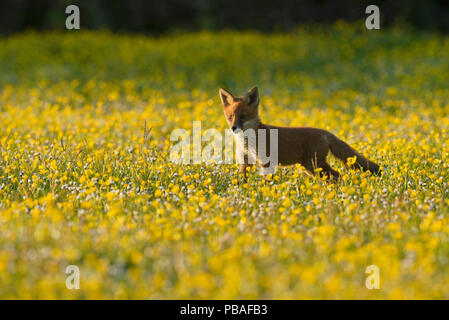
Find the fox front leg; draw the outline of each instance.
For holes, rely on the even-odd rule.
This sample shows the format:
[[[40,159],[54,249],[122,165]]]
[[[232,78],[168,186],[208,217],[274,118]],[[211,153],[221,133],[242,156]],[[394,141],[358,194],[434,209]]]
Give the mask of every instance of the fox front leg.
[[[243,175],[243,182],[247,182],[247,173],[246,169],[248,165],[246,164],[241,164],[239,167],[239,173],[242,173]]]
[[[247,183],[247,169],[248,167],[252,167],[254,165],[252,164],[244,163],[246,164],[241,164],[239,167],[239,173],[243,173],[243,182]]]

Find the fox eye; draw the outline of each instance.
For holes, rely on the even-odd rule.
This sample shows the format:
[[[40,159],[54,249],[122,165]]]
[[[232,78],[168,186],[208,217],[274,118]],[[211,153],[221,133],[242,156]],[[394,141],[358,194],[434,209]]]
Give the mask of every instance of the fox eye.
[[[232,115],[229,115],[228,118],[230,120],[232,120]]]

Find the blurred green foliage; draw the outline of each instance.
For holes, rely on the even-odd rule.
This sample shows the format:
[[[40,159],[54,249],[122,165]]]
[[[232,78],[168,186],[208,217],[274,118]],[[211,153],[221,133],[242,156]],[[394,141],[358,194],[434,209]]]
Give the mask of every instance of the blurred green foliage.
[[[85,83],[91,79],[117,83],[125,79],[135,80],[139,88],[190,90],[196,88],[215,91],[218,85],[234,89],[248,88],[257,84],[268,90],[288,90],[296,92],[317,88],[325,92],[334,92],[344,88],[368,92],[376,91],[385,86],[394,86],[408,90],[444,90],[449,82],[449,41],[446,37],[424,32],[413,32],[398,27],[390,31],[367,31],[357,25],[338,23],[330,29],[319,29],[301,28],[292,33],[284,34],[263,35],[255,32],[183,33],[157,38],[137,35],[131,36],[113,35],[109,32],[95,33],[86,32],[37,34],[32,32],[0,39],[0,85],[17,84],[32,86],[41,81],[53,83],[75,80]]]

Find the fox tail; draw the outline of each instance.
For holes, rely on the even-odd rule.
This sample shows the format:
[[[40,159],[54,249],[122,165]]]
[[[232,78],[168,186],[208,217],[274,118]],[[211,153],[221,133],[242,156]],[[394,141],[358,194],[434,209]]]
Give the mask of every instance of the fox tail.
[[[360,168],[365,171],[369,171],[377,175],[381,175],[381,171],[379,165],[369,160],[355,150],[346,143],[338,138],[334,135],[330,133],[329,140],[330,146],[330,150],[332,154],[346,163],[347,159],[350,157],[356,157],[355,164]]]

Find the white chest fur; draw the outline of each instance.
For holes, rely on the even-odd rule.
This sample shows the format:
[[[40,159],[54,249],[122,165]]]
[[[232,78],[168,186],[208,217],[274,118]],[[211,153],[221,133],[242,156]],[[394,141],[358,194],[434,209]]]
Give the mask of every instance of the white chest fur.
[[[242,164],[244,163],[244,157],[246,156],[248,160],[248,164],[257,164],[257,148],[256,139],[254,134],[246,134],[241,130],[234,134],[234,139],[236,146],[236,155],[237,163]]]

